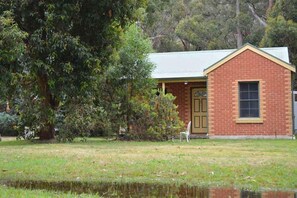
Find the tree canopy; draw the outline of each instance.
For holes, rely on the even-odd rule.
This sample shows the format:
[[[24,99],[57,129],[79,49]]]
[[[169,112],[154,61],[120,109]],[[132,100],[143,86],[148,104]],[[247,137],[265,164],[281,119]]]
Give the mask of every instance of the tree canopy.
[[[101,84],[97,98],[103,106],[109,116],[111,124],[115,128],[123,127],[129,130],[129,126],[134,118],[135,112],[134,113],[135,107],[139,105],[144,100],[146,100],[151,91],[155,86],[154,82],[151,78],[151,73],[153,69],[154,65],[148,61],[148,54],[153,51],[150,40],[144,36],[139,27],[134,24],[129,26],[128,26],[122,38],[122,44],[116,53],[117,57],[105,73],[106,77],[103,82],[98,84]]]
[[[105,66],[119,40],[119,36],[124,26],[134,20],[134,14],[139,7],[144,6],[145,1],[128,0],[126,1],[115,0],[117,1],[97,0],[81,1],[77,0],[69,1],[42,1],[23,0],[19,1],[1,1],[0,8],[0,15],[8,10],[12,12],[12,18],[15,22],[15,27],[18,28],[27,35],[26,39],[23,38],[26,48],[26,58],[18,72],[27,82],[26,90],[30,90],[31,99],[34,98],[33,108],[38,108],[40,114],[37,118],[41,127],[39,135],[40,139],[49,139],[54,138],[55,113],[58,111],[62,101],[71,100],[80,95],[84,95],[89,93],[92,86],[93,80],[105,70]]]
[[[263,36],[266,25],[267,14],[271,7],[272,2],[267,0],[181,0],[177,1],[169,0],[165,1],[151,0],[147,8],[147,13],[143,25],[143,29],[152,39],[154,48],[158,51],[173,51],[213,49],[234,48],[239,47],[237,42],[240,37],[242,43],[248,42],[254,45],[258,46]]]
[[[15,86],[16,74],[21,71],[20,68],[22,64],[22,59],[25,52],[25,45],[23,41],[26,38],[27,34],[19,29],[13,18],[13,14],[9,11],[5,11],[0,17],[0,66],[1,64],[0,71],[0,90],[2,98],[3,99],[9,98],[14,87]]]
[[[297,64],[297,0],[276,0],[275,4],[272,9],[269,15],[267,28],[266,29],[265,34],[260,45],[268,47],[288,46],[289,49],[291,62],[295,65]]]

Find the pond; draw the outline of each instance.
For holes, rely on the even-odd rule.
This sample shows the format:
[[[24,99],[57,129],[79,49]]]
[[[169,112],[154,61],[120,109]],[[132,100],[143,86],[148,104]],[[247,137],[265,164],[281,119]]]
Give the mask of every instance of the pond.
[[[289,191],[267,191],[257,192],[253,191],[243,190],[232,188],[206,188],[194,186],[182,185],[165,185],[157,184],[135,183],[96,183],[72,182],[56,182],[34,181],[2,181],[1,184],[7,186],[16,188],[35,189],[41,189],[53,191],[74,192],[80,194],[80,193],[97,194],[104,197],[185,197],[208,198],[220,198],[224,197],[229,198],[276,198],[281,197],[288,198],[297,198],[297,192]]]

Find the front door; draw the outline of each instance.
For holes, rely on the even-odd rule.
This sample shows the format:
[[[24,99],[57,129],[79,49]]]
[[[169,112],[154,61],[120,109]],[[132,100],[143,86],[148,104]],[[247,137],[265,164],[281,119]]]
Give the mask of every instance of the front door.
[[[202,134],[208,133],[207,132],[207,92],[205,88],[193,88],[191,92],[192,102],[191,101],[192,111],[192,129],[191,133]]]

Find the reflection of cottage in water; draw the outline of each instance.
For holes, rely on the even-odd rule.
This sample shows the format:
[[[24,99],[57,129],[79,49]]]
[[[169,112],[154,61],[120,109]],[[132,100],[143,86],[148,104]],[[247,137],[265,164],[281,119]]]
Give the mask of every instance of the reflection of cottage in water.
[[[293,91],[293,99],[294,113],[294,131],[297,136],[297,91]]]
[[[285,192],[277,191],[261,192],[257,192],[241,190],[229,188],[222,189],[224,188],[214,188],[209,190],[209,194],[205,197],[212,198],[296,198],[297,196],[294,192]]]

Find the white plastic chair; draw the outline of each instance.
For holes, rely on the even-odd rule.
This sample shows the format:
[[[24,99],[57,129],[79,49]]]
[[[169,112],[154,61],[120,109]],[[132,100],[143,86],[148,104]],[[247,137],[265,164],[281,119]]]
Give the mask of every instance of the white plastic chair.
[[[180,132],[180,141],[182,141],[182,137],[185,136],[188,143],[190,139],[191,122],[192,121],[190,121],[187,126],[187,127],[186,131],[182,132]]]
[[[24,135],[24,139],[30,139],[34,138],[34,134],[35,136],[34,131],[30,130],[30,128],[26,126],[25,125]]]

